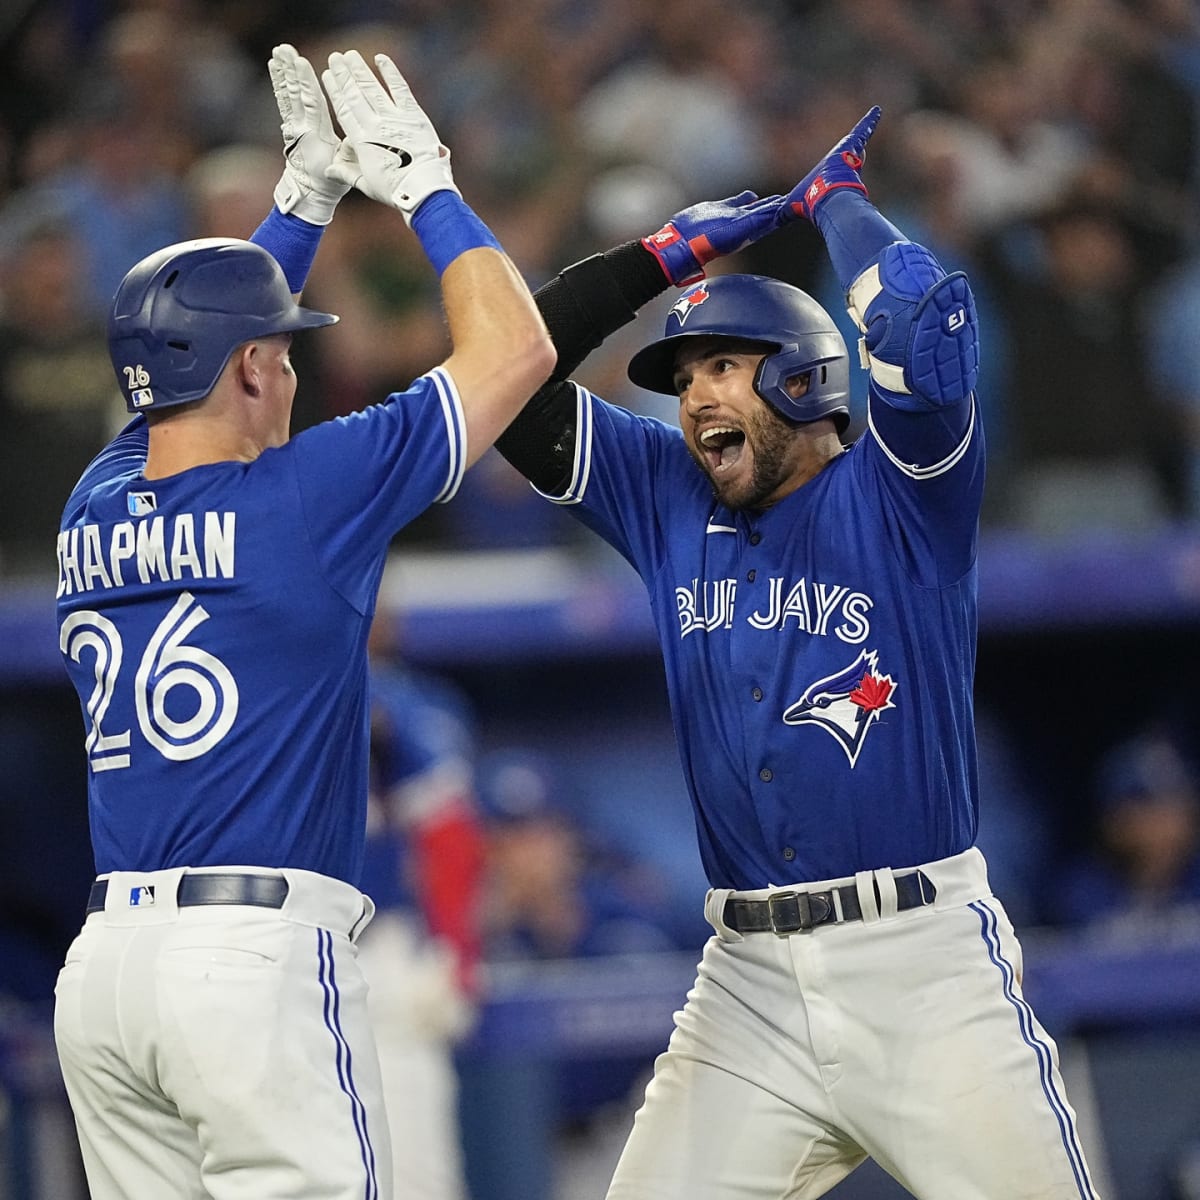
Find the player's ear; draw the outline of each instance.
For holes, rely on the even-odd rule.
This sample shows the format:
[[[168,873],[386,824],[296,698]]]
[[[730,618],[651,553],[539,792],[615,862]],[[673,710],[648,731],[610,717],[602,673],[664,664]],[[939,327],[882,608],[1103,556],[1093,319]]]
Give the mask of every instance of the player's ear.
[[[262,348],[259,343],[251,341],[243,344],[234,351],[230,364],[241,390],[250,395],[256,397],[262,394],[263,386],[262,372],[263,368]]]

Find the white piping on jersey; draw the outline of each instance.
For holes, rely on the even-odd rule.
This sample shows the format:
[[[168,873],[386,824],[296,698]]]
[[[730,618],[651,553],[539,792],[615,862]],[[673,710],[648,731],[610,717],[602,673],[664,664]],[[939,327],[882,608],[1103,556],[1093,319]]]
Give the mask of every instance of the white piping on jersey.
[[[973,392],[970,397],[971,411],[968,427],[960,444],[945,458],[939,462],[925,467],[902,462],[889,448],[884,442],[873,421],[870,401],[868,402],[867,415],[868,428],[882,450],[891,463],[904,474],[916,480],[922,480],[935,477],[951,469],[964,455],[972,439],[976,420],[975,396]]]
[[[715,523],[710,518],[706,526],[705,534],[720,533],[737,533],[736,527],[729,526]]]
[[[572,383],[576,393],[577,419],[572,476],[564,493],[560,496],[545,493],[534,487],[535,492],[551,502],[560,505],[579,504],[585,494],[590,476],[592,453],[593,398],[591,393],[577,383]]]
[[[455,496],[464,478],[466,466],[466,423],[461,400],[452,377],[440,367],[429,373],[428,377],[433,382],[440,401],[447,427],[449,446],[449,460],[446,483],[435,499],[434,503],[446,503]]]

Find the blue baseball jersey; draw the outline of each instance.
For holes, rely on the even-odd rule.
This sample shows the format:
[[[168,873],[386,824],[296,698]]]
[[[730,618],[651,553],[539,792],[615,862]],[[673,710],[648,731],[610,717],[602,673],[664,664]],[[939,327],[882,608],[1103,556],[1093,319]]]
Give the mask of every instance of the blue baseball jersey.
[[[91,463],[67,503],[58,540],[57,612],[62,653],[83,708],[88,762],[89,817],[98,872],[239,864],[307,869],[357,884],[361,870],[367,793],[369,719],[367,637],[391,537],[432,503],[453,497],[465,468],[465,422],[460,398],[449,374],[438,368],[377,406],[312,427],[250,462],[219,462],[150,481],[143,476],[147,445],[146,422],[138,417]]]
[[[862,870],[915,865],[956,854],[973,844],[977,820],[977,775],[972,698],[977,620],[976,545],[984,472],[984,441],[973,403],[923,414],[902,413],[871,399],[869,431],[810,481],[765,511],[732,512],[719,504],[676,427],[607,404],[576,385],[578,429],[573,477],[557,500],[616,548],[635,567],[648,589],[664,660],[675,731],[707,876],[712,886],[749,889],[843,877]]]
[[[367,834],[360,889],[370,895],[378,909],[418,907],[410,876],[414,852],[409,834],[413,826],[439,816],[445,809],[462,802],[464,792],[471,790],[471,764],[474,756],[473,717],[467,699],[446,681],[399,663],[372,663],[369,676],[371,734]]]

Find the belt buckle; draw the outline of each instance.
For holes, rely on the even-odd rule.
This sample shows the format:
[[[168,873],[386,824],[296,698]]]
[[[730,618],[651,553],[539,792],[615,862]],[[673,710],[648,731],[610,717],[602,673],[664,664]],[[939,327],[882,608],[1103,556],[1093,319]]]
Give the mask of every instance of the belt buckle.
[[[808,893],[791,890],[772,893],[766,899],[772,932],[779,937],[787,937],[794,933],[811,929],[813,925]]]

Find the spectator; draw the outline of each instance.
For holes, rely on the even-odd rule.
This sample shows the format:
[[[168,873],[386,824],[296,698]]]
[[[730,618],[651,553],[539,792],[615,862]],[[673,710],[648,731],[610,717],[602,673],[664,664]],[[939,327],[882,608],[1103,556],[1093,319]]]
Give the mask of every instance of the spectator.
[[[190,234],[195,237],[227,237],[248,238],[261,222],[261,197],[272,190],[279,173],[280,155],[277,147],[251,142],[236,142],[222,145],[203,154],[192,163],[184,177],[189,206]]]
[[[1129,229],[1141,267],[1151,279],[1179,256],[1198,216],[1194,192],[1198,152],[1196,95],[1172,66],[1167,50],[1186,46],[1187,32],[1165,6],[1153,13],[1154,4],[1131,4],[1118,0],[1090,0],[1085,4],[1066,3],[1050,6],[1032,26],[1028,42],[1041,90],[1055,111],[1071,121],[1088,142],[1088,155],[1072,184],[1081,196],[1119,212]]]
[[[579,823],[563,794],[564,783],[543,757],[522,750],[496,751],[479,764],[479,795],[484,815],[487,845],[486,904],[483,916],[484,955],[491,960],[546,960],[677,949],[667,927],[654,917],[663,906],[658,883],[646,868],[608,850]]]
[[[51,212],[33,213],[8,227],[8,245],[0,251],[0,573],[4,577],[31,575],[52,578],[55,573],[54,544],[64,501],[87,464],[123,422],[125,413],[111,370],[104,326],[82,300],[78,286],[86,250],[69,223]]]
[[[989,480],[1000,513],[1018,526],[1050,535],[1100,526],[1141,532],[1157,527],[1185,505],[1180,431],[1176,411],[1152,390],[1139,317],[1144,284],[1130,232],[1118,213],[1088,201],[1070,200],[1042,214],[1031,230],[1040,256],[1016,269],[998,242],[986,262],[998,281],[997,300],[1005,314],[1011,354],[1011,388],[1004,418],[1015,470]]]
[[[632,57],[593,87],[579,106],[580,130],[586,144],[599,160],[641,162],[663,166],[688,193],[720,194],[723,188],[736,192],[760,172],[764,154],[752,106],[720,49],[722,41],[735,38],[743,52],[765,65],[760,79],[770,78],[771,44],[761,38],[761,27],[750,13],[709,0],[668,0],[651,8],[657,54]],[[713,38],[712,29],[723,28],[722,38]]]
[[[544,756],[520,748],[492,752],[479,763],[479,794],[484,815],[487,855],[482,923],[485,959],[490,965],[560,963],[566,960],[595,960],[614,955],[668,952],[681,948],[671,931],[665,887],[653,866],[617,852],[578,819],[562,772],[554,769]],[[567,1058],[555,1067],[555,1109],[566,1130],[581,1134],[612,1104],[627,1114],[644,1088],[648,1062],[644,1053],[631,1056],[599,1052]]]
[[[1018,48],[989,49],[962,73],[956,110],[918,109],[907,120],[906,145],[927,155],[926,177],[940,180],[954,209],[956,223],[976,237],[986,236],[1060,201],[1087,159],[1087,139],[1048,110],[1043,89],[1037,87],[1028,61]]]
[[[1186,516],[1200,522],[1200,338],[1179,336],[1180,329],[1200,329],[1200,247],[1194,247],[1191,255],[1166,274],[1145,297],[1143,329],[1148,349],[1148,370],[1152,389],[1172,411],[1183,433],[1180,442],[1183,465]]]
[[[1195,771],[1171,736],[1154,728],[1113,747],[1101,760],[1096,779],[1097,822],[1094,847],[1066,868],[1057,899],[1057,921],[1088,929],[1092,933],[1137,947],[1149,941],[1193,940],[1200,936],[1200,794]]]
[[[138,119],[123,96],[114,94],[93,96],[85,111],[74,113],[66,124],[73,130],[61,152],[63,160],[57,168],[15,195],[10,203],[33,208],[52,206],[65,214],[80,237],[85,251],[83,268],[73,285],[93,312],[104,312],[126,271],[142,257],[165,244],[182,241],[189,231],[185,193],[173,161],[163,162],[164,152],[155,128]]]

